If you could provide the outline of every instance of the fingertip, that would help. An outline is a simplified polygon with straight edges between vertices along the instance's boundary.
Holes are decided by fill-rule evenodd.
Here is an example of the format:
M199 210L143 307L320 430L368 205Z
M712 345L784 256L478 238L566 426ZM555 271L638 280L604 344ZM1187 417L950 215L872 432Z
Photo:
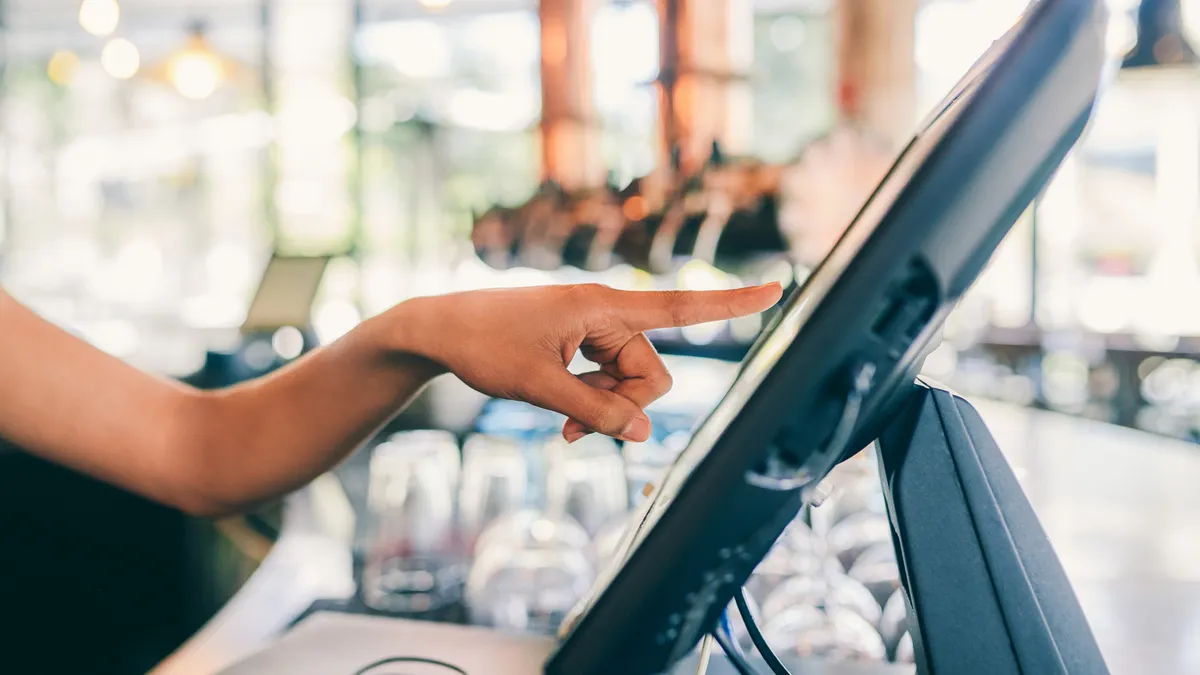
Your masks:
M782 282L777 281L774 281L759 285L754 287L756 289L761 289L766 293L773 295L777 299L782 298L783 290Z
M580 423L572 419L563 424L562 435L568 444L573 443L589 434L589 431Z
M643 413L633 419L624 429L620 435L621 440L636 442L644 442L649 440L651 432L652 426L648 417Z
M746 287L739 289L739 293L745 298L748 313L761 312L775 305L782 298L783 288L780 282L776 281L754 286Z

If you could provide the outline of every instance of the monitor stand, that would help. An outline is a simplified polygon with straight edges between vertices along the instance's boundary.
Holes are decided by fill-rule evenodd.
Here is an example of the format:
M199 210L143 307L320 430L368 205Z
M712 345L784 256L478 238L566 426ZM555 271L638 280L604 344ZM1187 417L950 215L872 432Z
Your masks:
M877 441L876 450L905 595L919 674L951 673L1045 675L1102 675L1109 672L1069 581L1041 525L998 446L977 411L966 400L938 386L918 380L913 397Z
M1024 492L978 412L964 399L933 383L918 381L874 444L906 602L917 670L922 675L1107 675L1108 669L1068 579ZM818 667L811 669L781 657L795 675L835 672ZM874 673L912 673L912 666L878 666ZM722 656L713 655L719 673L729 672ZM753 658L760 673L768 673L763 662ZM589 636L576 633L567 639L587 640Z

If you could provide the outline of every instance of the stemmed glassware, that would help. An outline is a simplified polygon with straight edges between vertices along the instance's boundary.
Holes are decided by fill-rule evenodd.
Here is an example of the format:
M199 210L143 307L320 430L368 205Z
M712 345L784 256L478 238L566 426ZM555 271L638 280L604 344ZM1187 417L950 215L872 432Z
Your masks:
M447 458L446 446L419 438L400 437L376 446L370 461L370 477L368 489L369 535L361 582L362 599L371 608L394 613L417 614L441 609L459 599L467 566L459 549L455 524L456 472Z

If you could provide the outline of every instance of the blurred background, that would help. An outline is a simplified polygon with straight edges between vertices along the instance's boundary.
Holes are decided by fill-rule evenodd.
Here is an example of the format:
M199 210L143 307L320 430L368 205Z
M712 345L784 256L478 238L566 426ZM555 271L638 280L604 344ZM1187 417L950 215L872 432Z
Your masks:
M920 120L1029 3L1015 0L0 0L0 285L44 316L137 367L209 388L267 373L408 297L473 288L594 281L624 288L722 288L773 280L799 285L827 252ZM1091 127L1046 190L1034 201L954 315L925 372L966 394L1103 421L1200 443L1200 61L1190 45L1200 38L1200 0L1109 0L1108 46L1115 63ZM685 442L688 429L718 398L764 322L756 318L654 335L659 350L675 356L677 394L658 409L653 447L622 451L623 465L604 464L616 448L601 444L581 456L585 469L552 465L543 450L558 421L442 382L338 473L354 513L359 602L379 613L419 614L453 602L388 589L379 541L442 541L369 496L391 480L438 485L414 457L451 446L459 466L447 487L458 553L501 514L536 507L507 537L517 542L556 523L560 547L594 541ZM50 626L82 635L121 672L146 671L206 621L254 571L281 525L278 508L235 524L194 522L26 458L0 457L26 466L0 474L0 498L15 510L36 503L46 517L2 531L44 561L80 561L80 551L119 547L128 557L41 568L47 585L109 618L106 629L63 621L54 605L5 588L9 603ZM592 561L537 561L565 575L567 590L539 611L473 564L476 622L550 631ZM89 494L90 514L45 496L65 488ZM613 469L613 484L572 487L579 470L601 476ZM871 646L852 651L893 659L898 638L884 632L886 654ZM864 545L830 554L849 570ZM89 523L116 519L128 526L101 533ZM807 517L802 523L825 545L825 526ZM437 523L439 497L423 506ZM435 435L392 438L418 428ZM470 501L493 489L499 501Z
M721 285L800 278L822 256L916 122L1026 6L1024 0L904 0L868 10L824 0L682 2L665 24L663 7L648 1L393 0L264 2L244 0L5 0L0 6L4 56L0 170L0 280L17 297L113 354L174 377L198 373L209 352L242 324L270 253L333 256L311 312L316 338L323 342L406 297L470 287L594 280L626 287ZM958 388L1195 440L1200 412L1200 311L1195 218L1200 160L1191 143L1200 115L1196 69L1149 66L1117 71L1085 141L1021 221L959 312L931 369ZM753 325L684 335L669 349L734 355L755 337ZM1137 43L1137 0L1112 0L1111 51L1123 55ZM1148 55L1159 32L1187 42L1200 27L1200 2L1150 2L1179 12L1174 28L1149 27ZM709 221L710 235L695 241L707 211L732 214ZM657 248L651 245L665 212L685 203L667 222Z

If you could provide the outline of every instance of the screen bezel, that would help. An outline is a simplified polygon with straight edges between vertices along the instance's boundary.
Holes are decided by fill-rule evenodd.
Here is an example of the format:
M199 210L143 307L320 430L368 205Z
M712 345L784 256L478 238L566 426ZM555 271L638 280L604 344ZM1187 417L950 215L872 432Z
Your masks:
M916 131L829 253L803 284L792 293L770 325L764 329L743 360L736 378L710 415L699 424L695 436L632 520L637 523L625 533L611 560L605 565L588 595L572 615L584 615L659 520L696 466L712 451L731 418L738 414L811 317L811 309L825 298L829 289L845 271L864 243L880 225L905 188L977 92L982 81L1022 26L1018 22L991 46L918 126Z

